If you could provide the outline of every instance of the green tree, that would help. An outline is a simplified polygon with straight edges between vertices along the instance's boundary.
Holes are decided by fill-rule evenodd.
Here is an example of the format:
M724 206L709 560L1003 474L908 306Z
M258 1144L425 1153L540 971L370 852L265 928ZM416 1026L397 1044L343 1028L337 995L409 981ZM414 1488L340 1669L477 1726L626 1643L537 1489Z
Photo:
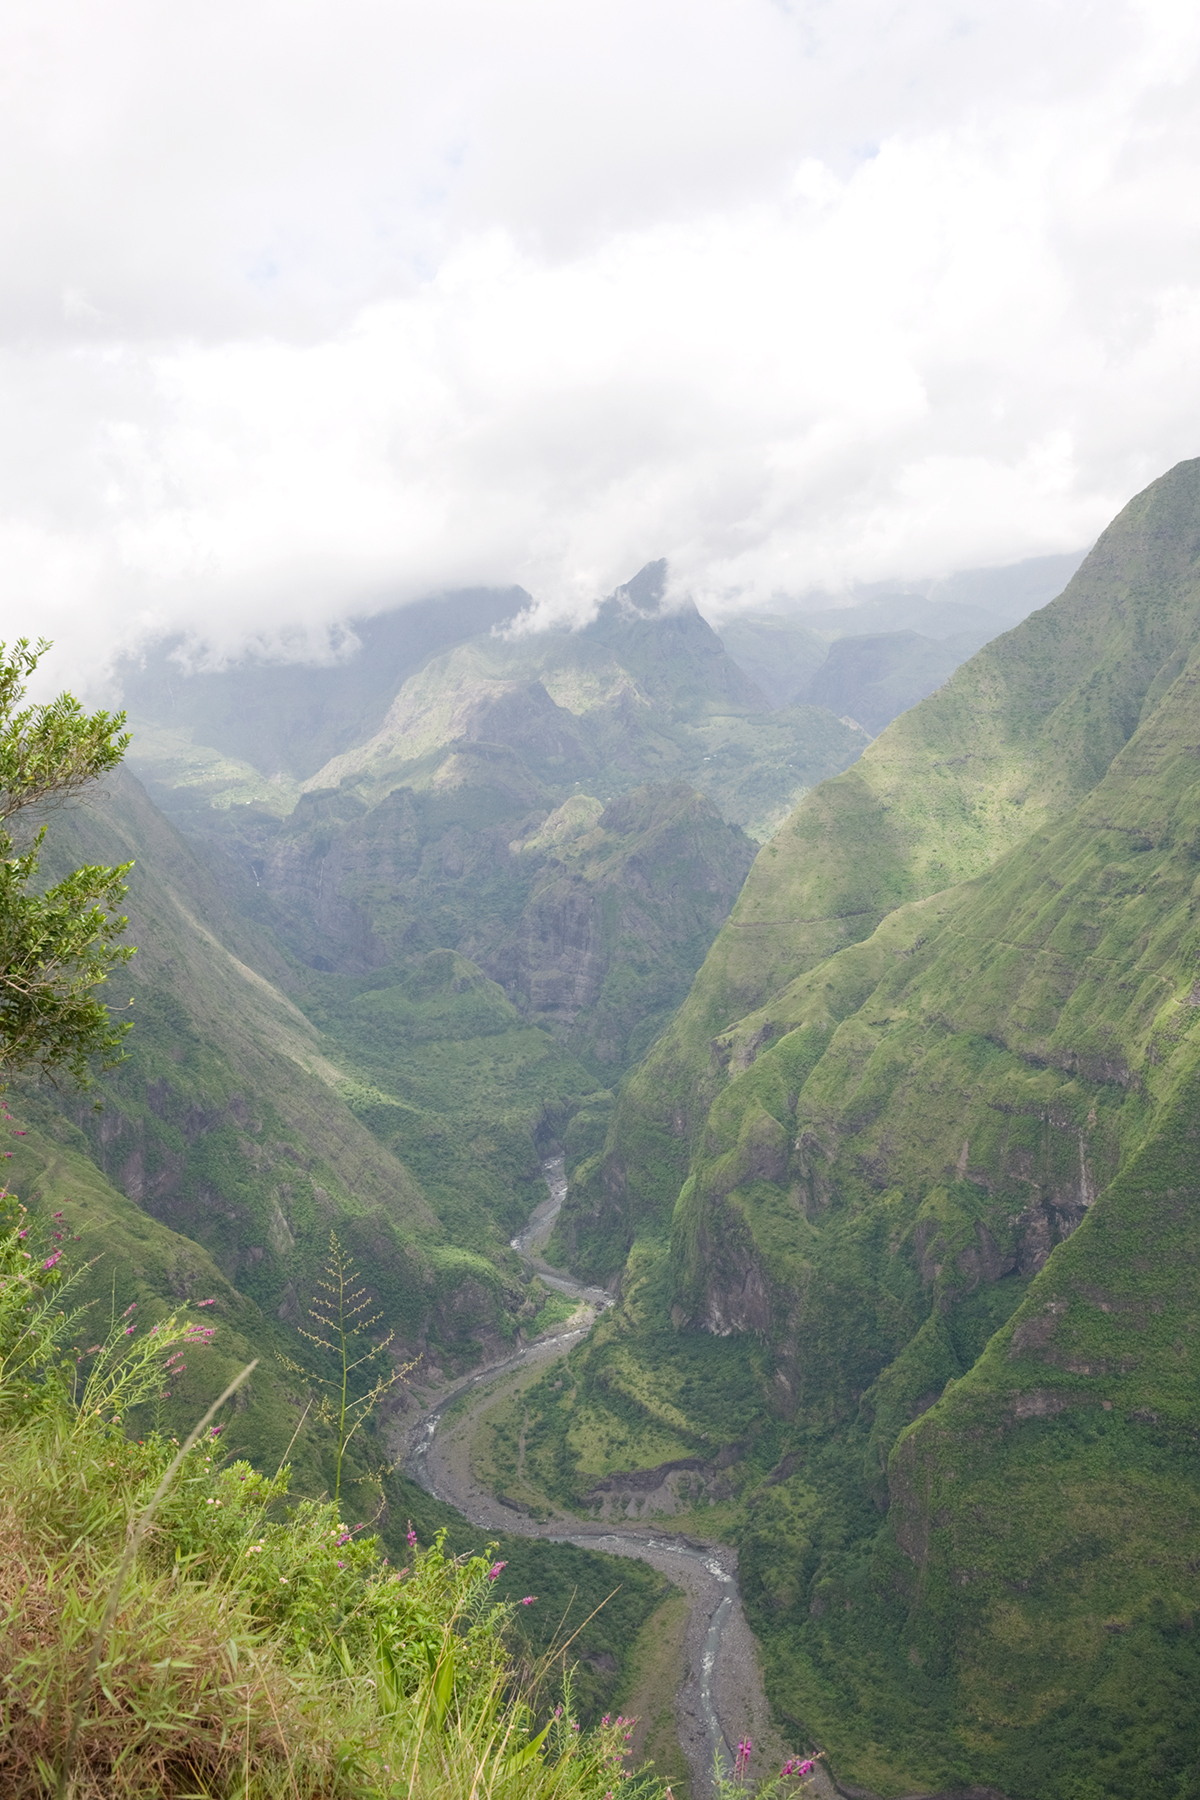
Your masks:
M44 812L75 797L120 762L129 741L124 714L88 713L66 692L47 703L23 706L27 680L50 645L21 638L10 648L0 642L0 1087L19 1069L34 1069L52 1077L61 1072L86 1087L90 1062L98 1056L110 1067L130 1025L113 1021L94 990L135 952L114 942L126 928L126 918L112 915L125 893L124 878L132 864L117 867L83 866L49 887L39 880L40 854L47 830Z

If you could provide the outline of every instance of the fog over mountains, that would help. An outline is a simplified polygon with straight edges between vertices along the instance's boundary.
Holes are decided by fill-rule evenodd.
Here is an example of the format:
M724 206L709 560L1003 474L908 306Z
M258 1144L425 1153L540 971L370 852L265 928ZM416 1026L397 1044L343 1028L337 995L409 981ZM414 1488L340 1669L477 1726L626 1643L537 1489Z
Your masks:
M1200 463L1189 462L1137 495L1090 552L903 591L864 591L710 623L690 604L664 605L665 566L648 564L582 630L509 633L522 590L470 590L357 622L337 662L189 672L169 644L123 674L135 737L126 770L95 803L54 822L56 861L133 861L130 1059L102 1083L103 1107L27 1089L13 1183L39 1209L70 1203L119 1299L211 1292L227 1360L266 1350L236 1432L255 1460L277 1459L298 1423L284 1369L332 1228L359 1262L403 1352L422 1360L385 1433L445 1379L539 1330L554 1296L509 1244L543 1193L542 1160L561 1152L570 1187L549 1254L615 1303L488 1441L512 1508L651 1520L733 1543L777 1718L793 1740L821 1743L845 1792L1184 1799L1200 1776L1197 1639L1198 1021ZM296 1439L297 1482L320 1490L328 1445L311 1419ZM632 1642L605 1652L596 1697L615 1702L632 1667Z

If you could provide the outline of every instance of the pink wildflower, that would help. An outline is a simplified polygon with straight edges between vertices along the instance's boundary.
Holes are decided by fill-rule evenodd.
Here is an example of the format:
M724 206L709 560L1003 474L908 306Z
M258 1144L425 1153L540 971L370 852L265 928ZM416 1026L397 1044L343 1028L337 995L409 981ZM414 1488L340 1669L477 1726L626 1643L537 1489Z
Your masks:
M497 1579L503 1570L508 1565L503 1560L494 1564L488 1572L488 1579L493 1581Z
M417 1535L412 1525L411 1519L409 1519L406 1537L407 1543L410 1549L416 1545L417 1541Z
M526 1606L536 1603L536 1596L529 1595L522 1598L520 1602L521 1605Z

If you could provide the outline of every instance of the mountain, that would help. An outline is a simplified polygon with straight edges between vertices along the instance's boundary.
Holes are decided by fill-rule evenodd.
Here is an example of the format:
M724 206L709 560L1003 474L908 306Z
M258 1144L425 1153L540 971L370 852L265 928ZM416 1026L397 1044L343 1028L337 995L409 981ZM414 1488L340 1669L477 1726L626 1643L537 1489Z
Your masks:
M992 634L960 633L939 641L908 630L875 635L847 636L831 642L826 658L796 697L855 718L874 736L895 718L935 690Z
M382 729L392 711L434 691L448 644L480 657L520 595L472 594L362 625L360 661L304 671L269 667L187 674L167 658L127 672L129 697L158 718L139 730L140 766L192 836L181 834L126 771L89 804L54 819L46 869L133 861L129 898L133 1031L127 1060L98 1086L101 1105L36 1087L23 1093L24 1127L69 1188L86 1178L115 1243L138 1242L147 1297L216 1286L250 1346L290 1355L332 1230L363 1269L404 1353L424 1355L424 1371L475 1359L516 1330L528 1282L508 1241L538 1198L541 1157L560 1133L602 1140L615 1079L659 1031L684 995L753 858L753 844L686 782L639 784L636 756L611 799L582 793L576 768L596 771L598 743L622 752L619 724L600 707L582 752L571 714L544 692L527 707L528 670L467 694L448 677L452 730L422 739L406 784L330 787L320 754ZM611 600L593 636L622 642L623 665L605 647L589 654L634 712L693 710L702 731L728 712L734 732L764 705L695 614L654 619L661 569ZM200 779L216 760L263 788L271 804L232 804L228 786ZM255 1381L279 1430L289 1415L265 1372ZM841 749L856 737L830 720L820 727ZM63 1194L47 1176L36 1185L46 1205ZM547 751L545 717L568 721Z
M401 681L438 651L506 623L531 601L522 588L468 590L430 598L356 622L335 635L330 659L322 664L272 662L251 656L230 667L212 668L193 662L186 641L172 638L119 669L124 704L131 715L187 740L198 732L202 743L220 745L224 756L250 765L267 778L305 779L380 723Z
M1186 462L1136 497L1102 537L1061 597L993 641L878 737L852 768L810 793L759 856L681 1011L622 1089L603 1149L580 1158L558 1242L593 1277L620 1269L622 1299L580 1355L569 1445L545 1477L581 1506L631 1507L649 1481L682 1527L697 1505L739 1542L744 1587L780 1713L828 1745L839 1778L884 1793L987 1786L1023 1800L1199 1791L1196 1518L1200 1460L1195 1404L1200 1295L1196 1162L1200 1132L1197 875L1200 865L1200 462ZM531 1395L527 1429L551 1432L553 1407Z
M416 646L403 639L403 612L374 625L378 664L395 651L391 704L363 717L360 741L301 778L237 760L252 729L242 718L227 729L231 675L195 673L155 688L139 676L131 764L159 805L198 843L231 908L257 925L293 969L289 990L303 1007L306 993L346 1047L354 1035L337 983L385 986L433 950L454 950L499 983L524 1022L546 1030L605 1088L638 1056L681 999L754 856L740 827L784 815L796 794L856 756L866 736L818 707L772 712L693 607L663 608L665 565L654 563L608 599L587 629L526 635L485 632L459 639L483 600L446 601L445 646L429 651L431 620L420 611ZM322 688L322 720L348 720L363 679L350 662L297 676L305 695ZM277 745L300 727L278 704L278 671L269 671L264 708Z
M723 620L718 628L724 647L774 705L816 705L862 722L872 735L935 689L984 644L1057 595L1079 566L1081 553L1031 559L1014 565L969 571L908 587L885 583L869 584L850 591L859 598L834 602L833 596L810 595L773 613L747 612ZM870 646L843 642L849 637L875 640Z
M820 707L798 706L776 714L689 601L668 611L662 601L667 565L656 561L611 596L583 630L530 633L501 629L529 599L520 589L450 595L351 625L336 660L319 667L250 664L221 672L190 666L176 644L123 672L123 697L136 733L129 763L156 802L182 829L210 836L220 828L244 837L259 814L278 820L291 816L302 793L336 789L370 808L400 787L444 795L462 789L469 828L486 813L495 818L550 811L580 786L604 802L643 783L684 780L707 793L723 816L762 841L810 785L854 760L866 736Z

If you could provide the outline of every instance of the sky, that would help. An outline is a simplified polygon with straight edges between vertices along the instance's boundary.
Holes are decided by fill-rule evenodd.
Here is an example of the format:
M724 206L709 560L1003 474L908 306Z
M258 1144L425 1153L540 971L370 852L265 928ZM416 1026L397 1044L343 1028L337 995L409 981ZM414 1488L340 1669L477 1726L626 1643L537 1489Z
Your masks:
M881 578L930 576L1085 546L1136 491L1200 444L1200 8L1165 0L382 0L6 0L0 52L0 634L54 637L54 672L86 691L118 655L179 631L196 659L324 655L332 622L446 588L519 583L535 598L534 623L575 619L649 559L668 557L674 586L716 612Z

